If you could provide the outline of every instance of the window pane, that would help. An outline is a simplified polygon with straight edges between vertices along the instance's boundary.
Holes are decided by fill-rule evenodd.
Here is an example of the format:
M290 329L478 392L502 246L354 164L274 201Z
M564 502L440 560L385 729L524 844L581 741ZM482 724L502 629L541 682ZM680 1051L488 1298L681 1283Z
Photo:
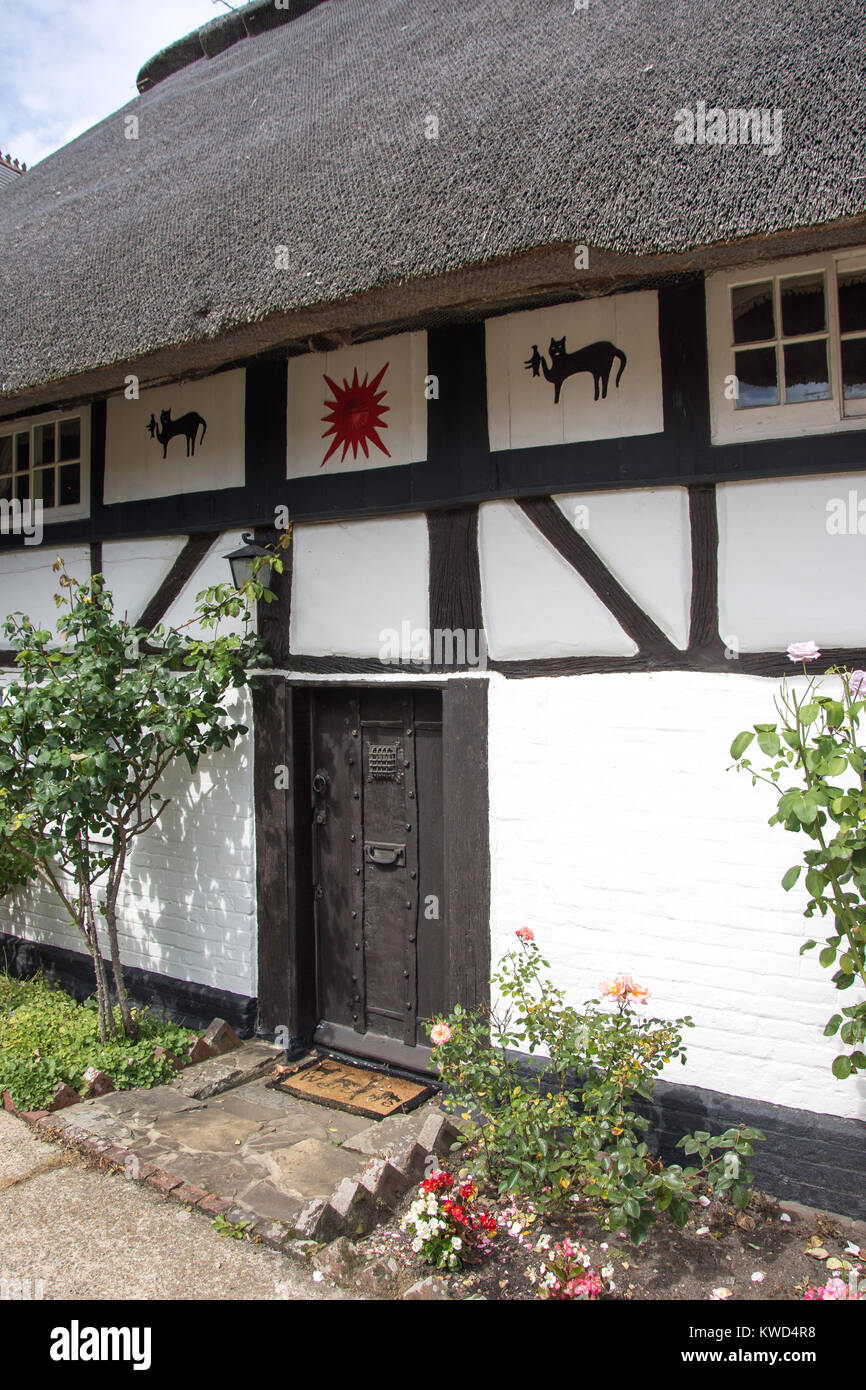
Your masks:
M73 464L60 467L60 492L59 505L64 506L77 504L80 500L80 469L78 464Z
M15 497L22 501L27 500L30 496L30 474L19 474L15 476Z
M783 336L797 336L822 332L826 327L824 284L823 273L813 274L780 279L780 294L783 332Z
M829 399L830 393L827 365L826 340L819 340L807 343L787 344L784 349L786 404Z
M847 400L866 397L866 338L844 340L841 345L842 366L843 398Z
M17 471L24 471L29 468L30 454L30 438L29 433L20 433L16 435L16 459L15 466Z
M0 437L0 475L10 474L12 470L13 442L12 436Z
M73 419L64 420L59 423L59 461L76 460L80 459L80 421L77 417Z
M0 500L10 501L12 497L12 492L13 480L11 476L0 477Z
M54 423L37 427L35 434L35 465L47 464L55 462L55 428Z
M735 370L738 382L737 409L746 409L761 406L778 405L780 401L776 365L776 353L774 347L754 350L737 352L735 356Z
M838 278L838 289L840 328L841 333L866 330L866 268L861 270L839 271Z
M733 340L735 344L769 340L775 337L775 329L772 282L768 281L758 284L734 287L732 293Z
M35 497L41 500L46 508L53 507L55 503L55 472L54 467L42 470L37 470L34 475L34 489Z

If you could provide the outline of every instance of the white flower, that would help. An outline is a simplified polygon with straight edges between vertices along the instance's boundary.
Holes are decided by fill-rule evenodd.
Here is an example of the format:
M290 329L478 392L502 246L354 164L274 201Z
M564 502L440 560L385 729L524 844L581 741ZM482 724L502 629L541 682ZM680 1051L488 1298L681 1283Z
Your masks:
M599 1245L600 1250L607 1251L609 1247L608 1243L604 1242Z
M844 1254L852 1254L858 1257L861 1253L861 1248L860 1246L849 1241L846 1245Z
M322 1272L318 1270L315 1270L312 1275L313 1281L317 1283L322 1282L324 1276Z
M714 1300L722 1300L732 1297L731 1289L721 1286L712 1290L711 1298Z
M710 1199L704 1195L700 1195L698 1199L699 1204L705 1207L710 1206Z
M535 1247L536 1253L550 1248L551 1237L548 1233L540 1237Z
M600 1268L600 1275L605 1279L610 1279L614 1271L613 1266L607 1265Z
M462 1238L456 1237L451 1241L453 1250L460 1250L462 1247Z
M751 1278L752 1282L760 1283L764 1281L766 1277L765 1273L760 1271L756 1271L752 1273Z
M709 1233L710 1229L708 1226L704 1226L697 1228L695 1234L697 1235L701 1235Z
M412 1252L418 1253L421 1251L423 1244L422 1240L419 1238L417 1238L412 1241L411 1246Z
M780 1216L780 1221L788 1223L792 1222L791 1221L791 1217L788 1213L784 1212Z

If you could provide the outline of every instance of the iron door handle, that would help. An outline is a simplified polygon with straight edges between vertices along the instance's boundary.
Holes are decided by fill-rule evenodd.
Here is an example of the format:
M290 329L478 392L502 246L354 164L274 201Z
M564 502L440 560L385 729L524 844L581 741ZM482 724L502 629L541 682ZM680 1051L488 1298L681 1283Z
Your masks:
M366 842L365 847L365 857L368 862L383 866L405 866L405 844L395 844Z

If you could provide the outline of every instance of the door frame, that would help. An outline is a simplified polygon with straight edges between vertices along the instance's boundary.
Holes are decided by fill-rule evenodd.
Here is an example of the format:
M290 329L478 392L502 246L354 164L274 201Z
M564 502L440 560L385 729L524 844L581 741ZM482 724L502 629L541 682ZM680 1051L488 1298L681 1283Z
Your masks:
M310 715L313 692L320 688L381 686L360 676L320 682L264 673L252 679L258 951L258 1033L269 1037L286 1028L291 1049L309 1045L318 1021L315 968L315 933L312 884L312 789L310 785ZM450 1004L470 1009L490 1001L490 873L488 759L488 683L485 678L394 680L394 688L433 688L442 693L444 888L450 926L446 983ZM363 1036L347 1030L353 1051L363 1055ZM383 1061L400 1061L379 1044L373 1055ZM335 1037L328 1045L338 1046L342 1040Z

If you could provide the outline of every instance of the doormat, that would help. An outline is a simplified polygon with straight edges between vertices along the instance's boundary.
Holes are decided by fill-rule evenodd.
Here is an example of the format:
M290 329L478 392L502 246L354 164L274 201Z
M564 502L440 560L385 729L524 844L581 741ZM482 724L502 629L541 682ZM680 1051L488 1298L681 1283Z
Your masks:
M437 1092L436 1086L390 1075L377 1069L351 1064L327 1056L307 1063L270 1083L272 1088L311 1102L357 1115L379 1120L399 1112L405 1113L415 1108Z

